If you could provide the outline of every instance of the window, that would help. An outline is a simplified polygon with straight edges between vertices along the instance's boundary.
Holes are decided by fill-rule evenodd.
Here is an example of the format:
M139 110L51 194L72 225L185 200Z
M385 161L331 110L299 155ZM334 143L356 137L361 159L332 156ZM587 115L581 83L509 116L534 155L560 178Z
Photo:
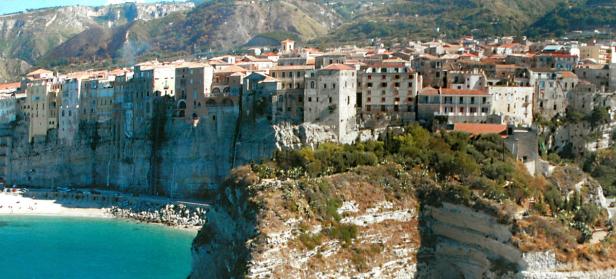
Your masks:
M310 84L312 85L310 85L313 90L315 87L315 82L313 81L312 80Z

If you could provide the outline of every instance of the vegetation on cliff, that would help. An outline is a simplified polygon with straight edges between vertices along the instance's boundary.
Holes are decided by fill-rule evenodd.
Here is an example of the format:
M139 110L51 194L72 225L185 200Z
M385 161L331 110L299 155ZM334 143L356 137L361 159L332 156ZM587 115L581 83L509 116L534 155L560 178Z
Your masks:
M358 228L352 223L345 222L344 202L353 200L364 206L374 204L375 194L379 198L419 209L423 205L437 206L444 201L465 205L497 217L500 222L511 225L514 237L510 243L525 252L532 251L554 250L561 261L593 267L603 267L611 262L597 259L616 250L611 232L603 241L590 241L595 230L609 230L606 211L594 203L597 184L590 180L586 183L576 183L585 177L582 171L574 167L561 169L548 179L530 176L524 167L504 148L503 139L496 135L473 136L462 133L431 133L416 124L403 130L390 130L382 140L345 145L324 143L315 148L278 151L272 160L239 169L244 177L251 177L252 183L244 183L251 193L251 199L258 209L257 220L269 220L266 226L257 229L262 232L272 231L291 220L301 220L296 246L306 250L319 249L334 239L342 245L342 254L360 270L370 265L383 248L357 240ZM417 234L412 242L422 245ZM314 232L315 225L322 229Z

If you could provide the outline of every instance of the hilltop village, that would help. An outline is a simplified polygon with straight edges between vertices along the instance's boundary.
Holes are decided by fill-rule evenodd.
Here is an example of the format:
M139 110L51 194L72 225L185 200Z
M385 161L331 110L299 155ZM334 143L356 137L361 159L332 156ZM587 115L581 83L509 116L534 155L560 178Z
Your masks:
M195 126L208 121L219 125L236 126L232 119L215 120L219 111L232 111L242 118L265 117L271 125L313 123L329 131L332 136L324 140L350 143L362 139L363 131L378 131L388 127L418 123L432 130L457 130L473 134L496 133L508 138L509 148L518 158L526 163L530 172L542 171L540 155L564 150L576 156L608 147L613 140L612 130L616 108L616 58L614 42L595 42L557 41L535 42L507 37L486 41L465 37L455 42L413 42L395 48L371 47L342 47L324 50L297 46L293 40L284 40L277 49L253 48L245 55L228 55L192 61L181 60L168 62L150 61L137 64L132 67L109 70L58 73L42 69L29 73L20 82L0 85L2 92L0 114L2 122L27 126L28 143L52 142L58 145L71 146L85 134L101 139L144 138L152 120L159 114L168 114L175 121L183 121ZM598 117L590 126L573 120L593 114ZM4 178L10 160L5 154ZM157 109L158 100L164 100L164 110ZM545 129L555 123L561 123L559 129Z

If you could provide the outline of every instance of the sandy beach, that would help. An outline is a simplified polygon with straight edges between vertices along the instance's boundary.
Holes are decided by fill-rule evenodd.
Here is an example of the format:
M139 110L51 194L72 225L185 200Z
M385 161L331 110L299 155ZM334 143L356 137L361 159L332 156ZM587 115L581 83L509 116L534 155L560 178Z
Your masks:
M58 203L54 200L37 200L20 195L22 194L0 192L0 215L28 215L51 216L76 217L109 218L114 217L106 212L95 203L86 201L63 201L62 203Z

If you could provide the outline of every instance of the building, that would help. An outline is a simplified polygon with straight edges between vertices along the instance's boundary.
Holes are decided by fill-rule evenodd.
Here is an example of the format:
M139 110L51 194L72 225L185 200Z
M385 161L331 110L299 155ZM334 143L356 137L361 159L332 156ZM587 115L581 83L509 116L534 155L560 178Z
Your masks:
M355 140L356 120L356 91L357 77L355 68L347 65L337 64L332 64L324 68L307 72L305 79L307 84L304 97L304 121L329 126L336 133L339 142L349 143Z
M484 72L477 68L473 68L475 69L464 71L450 71L448 74L448 87L454 89L481 89L487 87L487 77Z
M8 95L0 95L0 125L9 123L15 121L17 118L17 100L15 96L10 94Z
M603 88L608 89L610 85L610 69L608 64L583 64L578 66L572 71L577 75L580 80L585 80L595 85L599 88Z
M68 144L72 144L75 137L76 137L79 127L79 112L80 112L79 108L81 96L81 78L72 78L64 81L62 85L61 95L59 108L58 137L61 142Z
M502 123L520 127L531 127L533 120L533 110L532 103L534 92L534 87L522 87L500 86L491 86L487 89L492 98L492 107L491 114L500 116Z
M395 63L384 63L372 64L362 69L359 74L358 80L357 95L358 105L361 109L362 119L366 120L371 119L380 115L387 114L393 120L399 120L405 123L415 120L415 107L416 97L418 93L423 86L423 81L421 76L403 63L397 62Z
M557 116L564 116L564 114L568 105L567 98L567 94L574 89L578 82L578 78L574 73L567 71L559 71L549 70L547 71L531 71L530 76L530 84L535 87L533 101L533 105L534 113L539 115L544 119L551 119Z
M417 113L417 117L420 122L432 123L435 118L446 123L455 123L464 122L477 123L488 122L488 117L492 109L492 103L491 96L487 90L471 90L443 88L437 89L428 87L421 90L418 96Z
M280 88L280 84L278 80L262 73L254 72L243 78L242 89L242 113L244 118L255 121L258 116L265 116L269 121L273 121L273 113L272 98Z
M61 89L61 82L56 78L51 78L49 79L42 79L34 80L28 84L26 90L27 98L26 105L28 109L29 129L28 137L31 143L36 137L46 137L48 130L57 128L58 122L58 117L57 113L58 95Z
M315 65L317 69L323 68L329 66L327 65L336 64L345 64L347 59L346 60L346 55L341 53L330 53L326 54L323 54L315 57Z
M214 75L214 68L208 64L202 63L187 63L175 69L176 82L175 86L177 94L175 96L176 107L177 109L176 116L182 118L186 118L186 120L197 119L201 116L207 114L205 102L205 99L211 96L211 91Z
M40 69L36 70L27 74L26 77L26 78L30 80L45 79L50 79L54 77L54 73L55 72L44 69Z
M610 62L610 54L614 52L614 48L612 47L601 45L590 45L586 46L580 46L580 60L589 59L598 64L606 64Z
M278 81L280 85L278 89L272 98L272 105L273 111L272 115L274 123L285 121L298 124L303 122L304 108L304 100L305 80L306 72L314 70L314 66L310 65L298 65L294 66L276 66L270 69L270 76Z
M284 54L290 53L294 51L295 47L295 43L294 41L290 39L286 39L281 42L281 45L280 52Z

